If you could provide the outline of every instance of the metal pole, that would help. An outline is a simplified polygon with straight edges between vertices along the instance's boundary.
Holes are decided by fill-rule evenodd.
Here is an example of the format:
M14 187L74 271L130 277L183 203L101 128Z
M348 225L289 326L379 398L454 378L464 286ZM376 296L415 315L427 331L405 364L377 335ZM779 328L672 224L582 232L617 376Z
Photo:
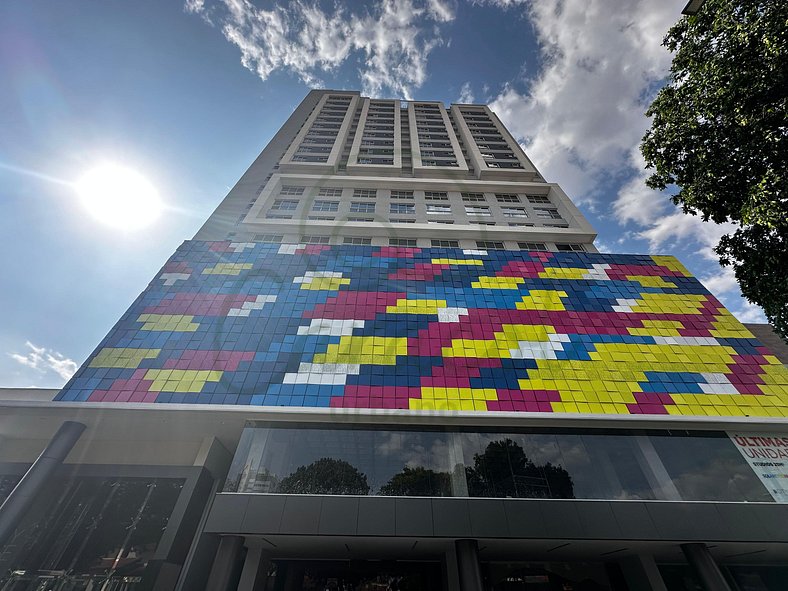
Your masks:
M687 543L680 546L688 562L698 577L705 591L731 591L731 589L709 551L707 546L703 543Z
M55 471L62 463L86 428L84 424L72 421L67 421L62 424L45 449L28 470L0 508L0 546L5 545L24 516L37 495L50 481Z

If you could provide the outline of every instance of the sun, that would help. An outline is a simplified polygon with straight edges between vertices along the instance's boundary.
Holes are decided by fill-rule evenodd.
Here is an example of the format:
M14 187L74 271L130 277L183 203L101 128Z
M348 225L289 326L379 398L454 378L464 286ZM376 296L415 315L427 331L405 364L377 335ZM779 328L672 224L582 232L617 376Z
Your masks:
M136 171L116 164L102 164L85 173L74 185L83 204L94 218L112 227L127 230L140 229L153 223L161 214L163 207L157 192L151 183Z

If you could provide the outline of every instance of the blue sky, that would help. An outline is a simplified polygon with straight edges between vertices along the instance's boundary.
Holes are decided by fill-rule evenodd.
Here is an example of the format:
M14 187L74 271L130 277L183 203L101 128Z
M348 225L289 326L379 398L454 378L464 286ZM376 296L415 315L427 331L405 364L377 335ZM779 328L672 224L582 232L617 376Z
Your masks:
M720 268L710 250L725 229L679 213L666 198L646 188L637 145L648 124L642 113L666 74L671 57L659 44L668 27L678 18L685 1L614 0L390 0L383 2L249 2L245 0L129 1L90 0L57 2L5 0L0 5L0 230L6 245L0 256L0 387L59 387L103 337L180 242L191 237L311 87L360 89L371 96L488 102L518 138L546 179L561 184L598 230L600 249L625 253L656 252L676 255L743 321L762 321L760 310L742 299L731 274ZM95 164L109 161L137 170L155 186L167 206L166 214L146 229L125 232L100 224L85 211L72 184Z

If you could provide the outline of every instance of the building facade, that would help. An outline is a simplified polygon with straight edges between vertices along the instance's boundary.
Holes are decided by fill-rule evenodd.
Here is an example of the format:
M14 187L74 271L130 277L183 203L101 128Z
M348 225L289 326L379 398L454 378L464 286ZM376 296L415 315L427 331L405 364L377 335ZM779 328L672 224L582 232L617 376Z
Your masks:
M774 591L788 588L788 370L672 256L600 254L593 245L596 233L558 185L545 180L488 106L371 99L350 91L310 92L192 240L183 243L61 392L33 399L21 392L0 393L0 549L0 589L253 590L343 589L580 590Z

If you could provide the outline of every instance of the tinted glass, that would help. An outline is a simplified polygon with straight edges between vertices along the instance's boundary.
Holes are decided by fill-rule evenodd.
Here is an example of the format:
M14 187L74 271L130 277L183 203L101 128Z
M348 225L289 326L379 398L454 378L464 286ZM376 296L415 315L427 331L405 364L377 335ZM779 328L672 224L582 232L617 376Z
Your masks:
M225 486L225 491L309 494L422 496L452 496L447 435L438 432L299 429L246 429Z
M460 432L395 430L246 427L242 436L224 490L229 492L358 495L608 499L613 500L645 499L684 500L772 501L763 486L724 433L704 433L702 437L662 432L647 434L639 432L568 429L545 432Z
M675 486L684 500L753 501L773 501L768 492L732 443L727 437L667 436L654 436L650 438Z

